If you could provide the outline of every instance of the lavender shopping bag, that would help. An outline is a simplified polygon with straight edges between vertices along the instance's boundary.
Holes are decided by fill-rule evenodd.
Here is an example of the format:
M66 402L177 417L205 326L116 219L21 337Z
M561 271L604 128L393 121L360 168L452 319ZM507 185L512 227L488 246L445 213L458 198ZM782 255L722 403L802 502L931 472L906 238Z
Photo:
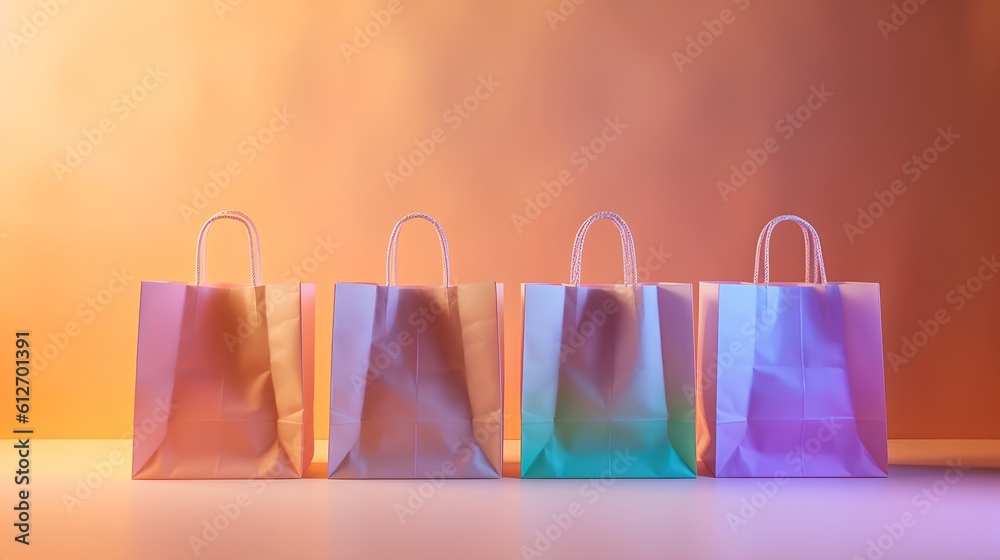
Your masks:
M767 223L758 240L758 256L753 283L701 282L698 339L699 457L716 477L882 477L887 475L887 440L879 286L873 283L828 282L819 237L812 225L797 216L783 215ZM806 281L802 283L771 283L769 276L769 247L773 228L783 220L799 223L806 241ZM763 283L757 281L762 243L764 267Z
M691 284L659 283L638 283L634 244L628 226L617 214L602 211L588 219L578 232L573 251L570 284L524 284L523 289L524 333L523 346L521 472L523 478L590 478L695 477L695 400L684 391L695 383L692 289ZM611 219L619 229L623 243L625 282L613 285L582 285L580 272L584 238L590 225L598 219Z
M440 223L425 214L410 214L398 221L390 237L385 284L337 283L335 287L330 405L329 478L499 478L502 470L502 285L494 282L451 284L448 243ZM443 260L443 284L434 286L400 286L397 281L396 258L398 238L402 224L417 217L432 222L440 237Z

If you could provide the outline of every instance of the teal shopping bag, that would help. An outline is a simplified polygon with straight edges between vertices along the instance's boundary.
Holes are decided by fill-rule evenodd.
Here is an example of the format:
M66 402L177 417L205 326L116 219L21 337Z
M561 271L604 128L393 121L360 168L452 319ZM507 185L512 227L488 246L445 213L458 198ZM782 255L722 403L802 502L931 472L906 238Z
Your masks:
M523 286L524 337L523 341L521 474L523 478L644 478L695 477L696 470L694 385L695 381L692 288L690 284L638 283L633 241L627 225L618 215L604 211L589 218L580 229L574 245L570 284L527 284ZM581 251L588 227L597 219L611 219L618 227L622 237L626 283L616 285L580 286Z

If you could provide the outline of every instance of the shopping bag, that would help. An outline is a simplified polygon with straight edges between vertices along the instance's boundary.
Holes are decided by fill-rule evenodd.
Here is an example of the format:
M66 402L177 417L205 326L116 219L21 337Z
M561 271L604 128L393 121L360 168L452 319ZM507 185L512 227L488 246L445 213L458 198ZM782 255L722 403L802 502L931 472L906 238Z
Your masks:
M498 478L502 471L502 285L492 282L451 284L448 243L441 225L427 214L408 214L395 225L389 243L385 284L336 283L332 350L329 455L328 476L332 478ZM439 235L444 262L442 286L398 286L396 263L398 238L402 225L415 217L431 221Z
M828 282L819 236L811 225L797 216L783 215L767 224L758 239L754 283L704 282L700 284L698 352L699 454L707 469L717 477L881 477L887 475L887 440L879 288L875 283ZM769 254L772 228L784 221L793 221L801 226L806 243L805 283L770 283ZM762 245L764 266L763 283L757 282Z
M696 470L695 439L695 403L691 390L695 381L692 288L691 284L638 283L634 243L628 226L617 214L602 211L588 219L578 231L573 251L569 284L523 284L523 338L521 476L527 478L585 478L694 477ZM625 283L614 285L584 285L580 283L583 242L589 227L598 219L609 219L619 228L624 256Z
M296 282L269 284L262 283L259 236L253 222L241 212L223 211L206 221L198 238L194 284L173 282L141 282L137 352L132 477L137 479L300 478L313 457L312 402L313 398L315 286ZM211 225L220 218L240 221L247 230L251 253L251 284L210 284L205 282L204 255L206 237Z

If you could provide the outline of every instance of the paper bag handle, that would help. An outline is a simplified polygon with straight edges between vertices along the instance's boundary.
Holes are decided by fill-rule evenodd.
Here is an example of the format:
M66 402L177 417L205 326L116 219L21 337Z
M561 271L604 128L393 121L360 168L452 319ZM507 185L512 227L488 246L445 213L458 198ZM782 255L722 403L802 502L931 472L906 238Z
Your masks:
M799 224L803 234L805 246L805 282L810 283L819 277L819 262L812 259L813 236L809 226L805 225ZM773 231L774 226L781 221L780 217L772 220L762 229L758 239L755 257L755 264L754 283L757 283L759 275L759 269L762 258L761 249L769 232Z
M759 280L759 269L763 244L763 252L764 274L763 283L768 285L770 275L769 265L770 239L776 225L785 221L792 221L799 225L803 234L805 245L805 283L820 282L827 284L827 278L820 239L818 233L813 226L803 219L794 215L781 215L771 220L763 229L758 239L755 260L754 281L755 285Z
M207 260L205 256L207 235L212 223L221 219L231 219L242 223L246 229L250 248L251 259L251 280L254 286L259 286L262 282L262 265L259 234L253 221L244 213L234 210L225 210L217 213L208 219L202 227L197 242L195 267L196 285L201 285L207 273Z
M603 211L594 214L583 223L577 233L574 243L571 261L570 284L579 286L582 275L582 255L585 238L590 226L598 220L605 219L612 221L618 229L621 239L623 255L623 268L624 284L629 285L634 285L638 283L638 277L634 241L630 230L626 222L618 214L608 211Z
M450 286L450 254L446 235L440 223L430 215L418 212L409 214L398 221L392 231L389 242L386 264L386 285L398 285L398 267L397 263L399 234L403 224L412 219L419 218L429 221L436 228L439 238L443 263L443 282L445 286Z

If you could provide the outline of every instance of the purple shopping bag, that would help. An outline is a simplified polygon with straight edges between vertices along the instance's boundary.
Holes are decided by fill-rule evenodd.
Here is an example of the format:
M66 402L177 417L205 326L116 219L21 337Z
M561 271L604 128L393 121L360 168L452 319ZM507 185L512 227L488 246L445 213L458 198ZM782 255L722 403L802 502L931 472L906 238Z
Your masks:
M699 456L714 477L878 477L887 476L887 440L879 288L878 283L828 282L819 237L814 228L797 216L785 215L773 219L760 234L753 283L701 282L700 289L698 344ZM799 223L806 241L806 281L802 283L771 283L769 276L769 252L772 229L783 220ZM764 267L763 283L757 281L762 243Z

